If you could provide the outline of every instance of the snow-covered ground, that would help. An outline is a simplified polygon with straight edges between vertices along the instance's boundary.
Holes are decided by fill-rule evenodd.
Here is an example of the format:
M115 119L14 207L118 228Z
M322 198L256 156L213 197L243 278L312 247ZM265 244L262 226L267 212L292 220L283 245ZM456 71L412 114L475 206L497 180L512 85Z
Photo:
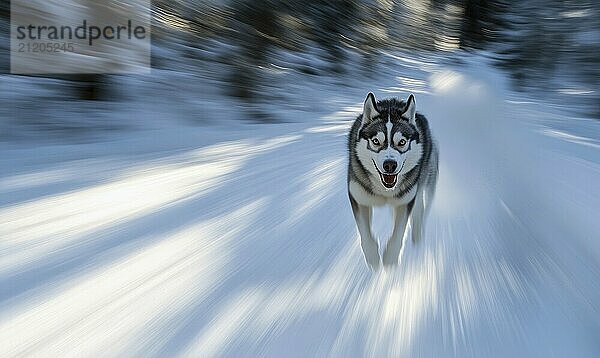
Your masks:
M91 142L59 144L40 141L0 143L0 356L79 357L259 356L282 357L306 356L499 357L519 356L600 357L600 161L600 131L597 121L573 118L564 108L522 100L481 57L470 57L461 65L388 54L381 76L347 82L295 77L279 65L287 84L280 95L299 105L271 110L292 121L280 124L256 124L235 120L236 109L202 84L197 85L183 74L169 74L171 87L152 97L129 103L123 118L148 115L148 127L110 132ZM371 273L364 262L346 192L346 133L368 90L380 97L415 93L419 110L428 116L441 153L438 190L424 240L416 246L408 241L396 271ZM376 233L383 241L391 229L389 210L382 208L375 212ZM204 89L195 102L193 96L198 87ZM192 115L209 124L195 125ZM170 114L182 120L161 120Z

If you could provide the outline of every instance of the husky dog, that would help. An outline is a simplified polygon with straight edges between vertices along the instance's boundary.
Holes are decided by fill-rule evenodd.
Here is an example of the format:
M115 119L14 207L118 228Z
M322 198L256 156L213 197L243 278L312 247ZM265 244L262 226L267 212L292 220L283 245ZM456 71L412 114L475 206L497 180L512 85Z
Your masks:
M393 207L394 215L394 229L383 253L383 266L397 265L402 244L403 236L409 220L411 228L413 242L418 242L423 235L425 218L434 193L438 172L438 152L425 117L416 111L416 103L412 93L405 102L393 98L377 101L372 93L369 93L364 103L362 114L357 117L350 131L348 140L349 152L348 183L348 193L361 241L362 250L368 265L374 270L380 266L379 246L371 231L372 208L376 206L389 205Z

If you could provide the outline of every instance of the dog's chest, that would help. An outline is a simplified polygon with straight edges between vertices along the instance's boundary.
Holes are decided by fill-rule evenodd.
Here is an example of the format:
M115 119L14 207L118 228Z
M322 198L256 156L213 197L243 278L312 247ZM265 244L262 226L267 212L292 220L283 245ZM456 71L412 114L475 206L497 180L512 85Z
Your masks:
M351 180L349 184L349 191L352 196L360 205L371 206L384 206L382 205L398 206L407 205L410 201L414 199L417 190L416 186L400 197L394 196L399 192L399 188L393 191L387 191L381 187L381 189L377 188L374 193L368 192L362 185L355 181Z

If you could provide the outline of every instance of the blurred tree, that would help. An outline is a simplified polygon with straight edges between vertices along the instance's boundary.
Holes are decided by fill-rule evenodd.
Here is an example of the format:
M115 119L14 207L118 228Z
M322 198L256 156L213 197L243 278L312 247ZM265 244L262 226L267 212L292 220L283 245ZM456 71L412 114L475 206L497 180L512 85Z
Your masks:
M10 41L9 35L10 29L10 1L0 1L0 73L6 73L10 71L10 51L9 53Z
M358 15L360 23L356 28L354 35L357 49L360 51L363 59L361 68L366 75L373 74L378 63L380 51L392 45L390 37L390 29L393 25L393 19L392 15L394 7L394 0L367 0L360 3Z
M276 42L280 29L277 19L276 4L275 0L239 0L232 3L232 17L229 21L234 32L232 39L238 49L233 55L232 62L233 70L228 81L232 84L230 92L233 96L248 100L255 99L258 90L260 75L258 66L265 65L269 47Z
M353 0L339 0L335 1L323 0L311 0L306 3L309 14L314 25L313 34L315 42L325 51L325 60L331 65L330 69L336 73L342 73L345 56L342 46L342 40L344 37L349 38L353 38L353 31L358 28L357 1Z
M498 51L498 65L502 68L508 70L517 88L524 90L531 89L540 89L544 91L545 97L549 99L561 92L583 93L581 95L571 96L571 101L587 108L592 104L592 114L599 117L600 75L600 3L592 0L575 1L547 0L513 4L505 17L510 22L510 26L505 27L505 32L494 44Z
M505 0L465 0L464 5L463 18L460 37L460 47L464 49L474 48L475 49L481 49L491 42L497 41L501 40L501 34L509 25L507 21L506 16L509 12L511 4Z
M8 19L10 16L10 1L2 0L4 1L0 1L0 18L4 19Z

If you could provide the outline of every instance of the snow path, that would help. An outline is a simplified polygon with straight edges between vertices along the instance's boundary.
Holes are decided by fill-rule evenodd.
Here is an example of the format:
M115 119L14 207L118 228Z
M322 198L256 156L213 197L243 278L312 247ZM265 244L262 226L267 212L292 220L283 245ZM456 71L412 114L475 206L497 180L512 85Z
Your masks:
M426 78L397 77L396 84L374 90L379 97L407 89L420 90L416 104L429 117L442 154L438 190L424 240L416 246L407 241L399 268L393 272L370 273L364 264L346 192L346 132L359 107L348 108L313 122L277 125L239 125L232 129L176 126L117 137L110 142L2 150L0 184L0 355L8 357L176 356L353 356L460 357L519 356L598 357L600 353L600 226L597 217L600 207L600 158L597 139L558 134L538 123L527 105L504 101L505 92L495 89L495 79L481 79L455 69L438 69ZM376 232L383 241L390 230L388 210L376 210Z

